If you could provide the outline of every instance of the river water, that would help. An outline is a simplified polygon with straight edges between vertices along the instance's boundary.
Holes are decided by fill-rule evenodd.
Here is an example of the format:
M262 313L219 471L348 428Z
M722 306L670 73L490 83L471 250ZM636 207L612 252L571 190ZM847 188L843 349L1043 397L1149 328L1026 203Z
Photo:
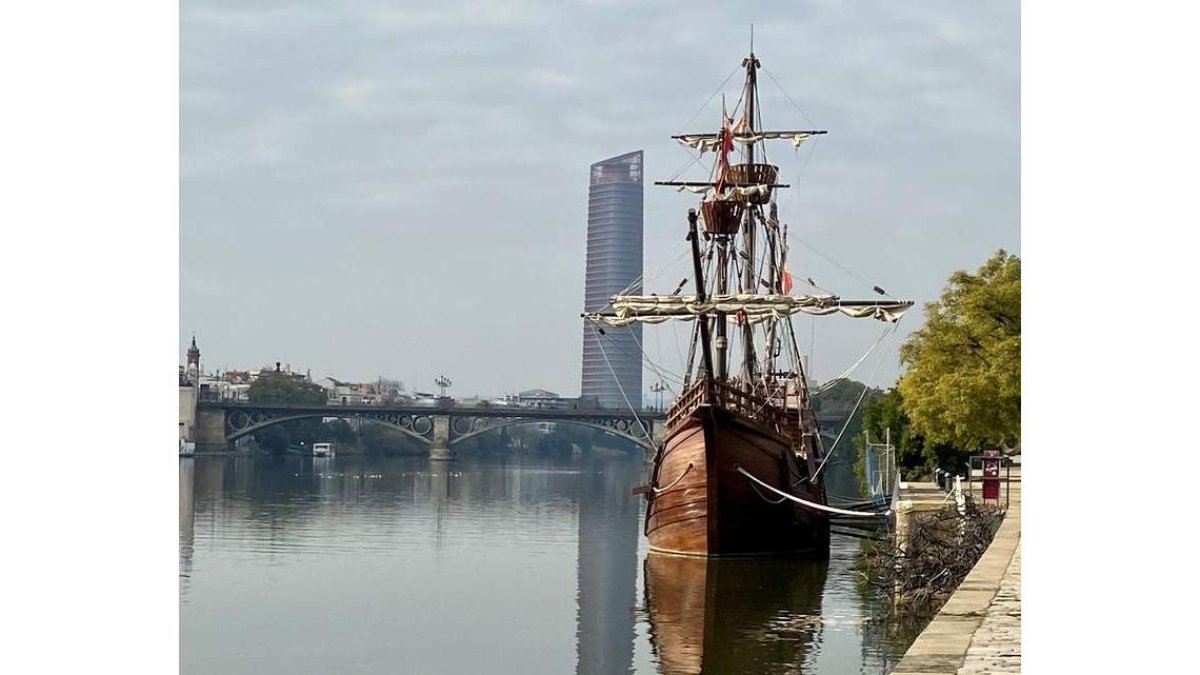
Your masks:
M647 555L642 529L643 501L628 491L646 480L648 465L633 456L465 458L446 464L423 459L346 456L331 458L220 456L180 460L180 655L184 675L376 673L601 674L749 673L880 674L890 671L920 627L889 624L876 602L860 590L854 566L862 541L835 535L829 561L777 559L706 561Z

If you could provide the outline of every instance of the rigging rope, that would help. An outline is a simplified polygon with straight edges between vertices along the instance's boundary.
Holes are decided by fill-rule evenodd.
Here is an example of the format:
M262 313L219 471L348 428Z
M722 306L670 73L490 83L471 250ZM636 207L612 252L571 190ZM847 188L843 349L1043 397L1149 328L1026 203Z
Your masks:
M864 278L832 258L798 237L794 239L803 246L864 284L874 292L879 286L868 281ZM886 292L881 295L891 298L892 296Z
M595 336L597 344L600 348L603 357L612 375L623 398L633 414L639 425L645 438L650 439L653 433L646 426L631 404L620 382L613 369L605 351L596 327L594 324L589 323Z
M667 374L665 368L658 365L650 359L641 343L638 339L635 332L630 331L630 334L637 345L642 358L655 374L659 374L660 378L664 378L664 383L674 396L679 396L669 384L665 382L665 379L669 379L682 385L682 379L677 376ZM660 351L660 359L661 357L661 349Z
M885 326L880 336L874 344L866 351L862 357L841 374L821 384L813 394L815 396L829 390L837 383L845 379L864 362L889 334L895 330L895 326Z
M680 126L685 127L695 119L713 99L716 95L720 93L722 89L732 76L742 69L739 64L729 73L708 98L695 112L690 118ZM683 133L687 133L685 130Z
M646 281L657 279L667 272L674 265L691 253L690 249L686 249L678 254L672 259L662 265L648 277L644 273L638 276L616 295L624 295L629 294L635 286L643 286ZM611 301L601 308L601 310L611 306Z
M784 95L787 99L801 114L815 129L818 125L809 118L778 81L765 67L760 66L759 69L768 76Z
M819 466L810 479L810 482L815 481L835 451L837 446L857 411L868 390L870 389L870 384L883 360L882 358L876 360L876 365L864 386L863 391L835 440Z
M680 133L687 133L686 128L708 105L723 88L732 76L742 69L740 65L734 68L718 86L703 104L680 127L685 129ZM690 161L672 175L668 180L673 181L693 165L700 162L703 156L703 152L693 151L692 149L687 146L681 144L677 144L679 148L689 155ZM695 156L691 153L696 152Z
M631 331L631 335L639 346L639 350L636 354L618 342L614 341L613 346L618 349L620 355L637 358L644 362L656 375L668 379L677 384L682 384L681 378L657 364L647 355L635 336ZM611 337L604 333L604 337Z

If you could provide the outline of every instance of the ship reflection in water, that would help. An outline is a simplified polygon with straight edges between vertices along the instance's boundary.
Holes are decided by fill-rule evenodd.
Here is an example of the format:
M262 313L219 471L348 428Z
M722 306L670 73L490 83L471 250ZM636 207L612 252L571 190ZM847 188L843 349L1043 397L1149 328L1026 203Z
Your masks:
M750 672L761 673L794 672L804 661L820 629L821 601L829 563L778 558L714 559L651 555L644 561L644 598L650 641L661 675Z
M887 673L912 638L865 619L876 612L858 588L854 566L860 542L835 537L829 561L777 558L703 560L648 554L641 528L645 503L628 491L646 480L646 465L640 457L462 458L450 465L421 460L339 456L331 458L200 457L180 461L180 672L266 675L326 672L517 673L543 672L606 675L698 673Z

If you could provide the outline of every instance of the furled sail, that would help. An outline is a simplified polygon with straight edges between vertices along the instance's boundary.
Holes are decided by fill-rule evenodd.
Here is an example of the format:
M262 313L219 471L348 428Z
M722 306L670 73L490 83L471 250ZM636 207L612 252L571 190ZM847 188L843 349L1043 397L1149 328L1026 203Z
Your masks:
M741 187L733 187L729 189L728 194L743 197L748 197L765 196L770 194L771 186L766 184L757 184ZM675 188L680 192L685 190L697 194L705 194L715 189L714 185L679 185Z
M618 295L611 298L612 313L586 313L585 318L615 326L624 326L636 321L651 323L661 323L671 319L692 320L698 316L724 313L729 321L742 321L756 323L772 317L777 319L800 313L817 316L840 313L853 318L872 318L891 323L896 322L914 303L910 301L883 300L855 301L843 300L833 295L724 294L711 296L698 303L696 295Z
M745 145L752 144L767 139L788 139L797 147L804 141L813 136L826 133L822 131L811 130L813 131L759 131L751 133L736 133L732 136L736 142ZM719 149L721 141L719 133L711 134L694 134L682 135L673 137L684 145L700 151L701 154Z

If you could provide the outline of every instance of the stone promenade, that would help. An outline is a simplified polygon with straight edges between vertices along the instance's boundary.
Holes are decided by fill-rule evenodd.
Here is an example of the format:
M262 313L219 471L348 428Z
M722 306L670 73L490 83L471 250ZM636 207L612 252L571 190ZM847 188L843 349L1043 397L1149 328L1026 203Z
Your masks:
M1020 482L1014 482L1011 495L1012 503L991 544L967 577L905 654L893 672L906 675L945 675L997 673L1019 673L1021 648L1020 553Z
M957 672L963 674L1019 673L1021 669L1021 578L1020 567L1021 549L1018 541L1015 553L1003 578L998 591L973 637L966 653L964 664Z

